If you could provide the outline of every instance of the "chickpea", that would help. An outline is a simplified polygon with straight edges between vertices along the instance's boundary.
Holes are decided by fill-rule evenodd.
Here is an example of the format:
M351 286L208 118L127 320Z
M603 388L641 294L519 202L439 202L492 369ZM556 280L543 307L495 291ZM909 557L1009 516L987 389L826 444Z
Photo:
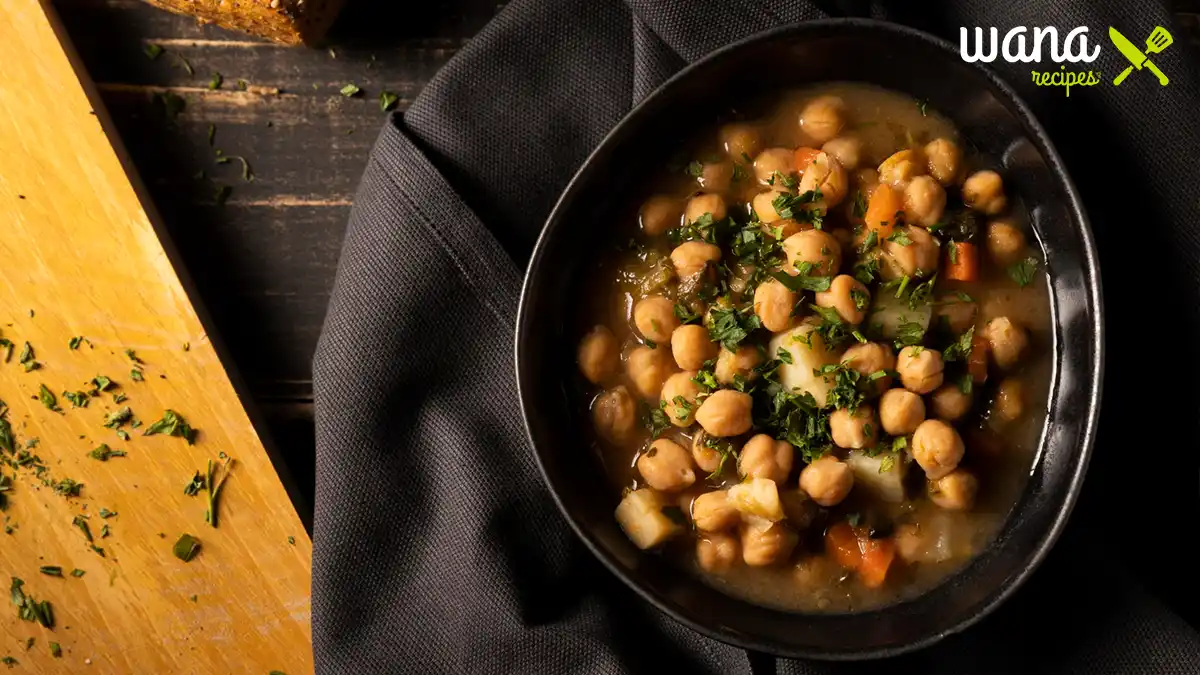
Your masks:
M715 472L720 468L723 455L721 451L708 445L709 435L701 429L696 431L693 437L691 447L693 459L700 469L709 473Z
M757 374L754 369L762 363L764 359L763 355L758 348L743 344L735 353L721 347L714 370L714 375L718 382L725 385L732 385L738 376L750 381L756 378Z
M943 420L927 419L918 426L913 435L912 442L912 455L917 464L922 468L929 479L934 480L941 478L955 469L961 461L965 450L963 442L957 431Z
M613 333L605 326L597 325L581 340L577 354L577 361L581 372L587 380L594 384L599 384L613 375L619 364L619 345Z
M930 397L930 406L935 417L950 422L956 421L964 417L970 410L973 396L965 393L956 384L944 384L932 393Z
M710 263L715 263L721 259L721 250L717 245L696 241L691 241L681 244L673 250L670 256L677 275L681 280L704 272Z
M897 227L895 231L902 232L910 243L904 244L889 237L882 242L883 256L881 268L881 275L889 279L897 279L906 275L914 278L928 276L937 270L940 250L937 241L924 228L912 226Z
M758 181L763 184L772 184L776 173L787 176L796 174L794 151L787 148L769 148L759 153L755 158L754 163L755 174Z
M963 185L962 192L963 202L969 207L986 215L997 215L1006 208L1007 202L1003 189L1002 179L996 171L984 170L975 173L968 177Z
M649 486L662 492L675 492L691 486L696 479L690 455L683 447L671 440L660 438L652 443L648 450L639 457L636 463L637 469Z
M698 495L694 500L691 507L692 519L698 529L704 532L720 532L730 529L738 524L740 520L740 513L726 500L727 494L723 489Z
M831 282L829 290L815 293L815 301L818 306L835 309L840 317L849 324L858 325L865 319L867 309L870 304L870 295L866 286L850 275L841 274L835 277Z
M748 432L752 424L751 416L752 400L751 395L728 389L723 389L710 394L702 403L696 414L696 419L707 434L719 437L728 437L735 436Z
M798 294L789 289L776 279L771 278L760 284L755 290L753 302L754 310L764 326L770 331L776 333L784 331L791 327L793 318L792 313L798 299Z
M943 295L936 298L934 320L945 324L953 333L961 335L974 325L979 308L975 302L965 301L954 295Z
M708 331L704 326L693 324L688 324L675 329L671 336L671 347L674 359L679 367L685 370L696 371L703 367L705 362L716 357L720 346L710 340Z
M845 124L845 103L837 96L822 96L807 104L801 113L800 125L803 131L818 144L825 143L838 135Z
M697 178L698 185L706 191L718 193L725 192L731 185L734 172L732 162L727 160L706 162L702 165L700 174Z
M762 142L761 135L758 129L750 124L740 123L732 123L722 127L719 133L720 143L729 157L735 161L743 161L744 157L754 157L761 148Z
M854 177L854 181L863 193L864 199L868 200L880 182L880 176L876 169L868 167L864 167L855 171Z
M943 383L944 365L940 351L916 346L908 346L901 350L897 359L897 369L901 382L906 389L917 394L925 394L933 391Z
M748 478L766 478L780 484L785 482L792 469L794 457L794 450L791 444L786 441L777 440L766 434L758 434L751 438L742 448L738 462L738 470L741 475Z
M946 192L939 183L929 176L917 176L912 179L904 189L903 202L906 222L924 227L929 227L939 222L943 215L946 204Z
M671 423L678 427L688 427L693 423L695 410L697 406L696 401L701 391L700 386L693 381L697 371L684 371L672 375L668 377L662 388L661 399L665 406L665 411Z
M626 386L620 385L599 395L592 404L592 413L593 423L598 435L611 443L622 444L629 442L634 436L638 426L637 404Z
M925 418L926 413L924 400L918 395L903 388L896 388L886 391L882 396L879 403L879 410L881 423L885 432L894 436L903 436L913 433Z
M652 296L637 302L633 310L633 317L635 325L643 337L654 342L666 343L670 341L672 333L681 323L674 313L674 302L662 296Z
M938 479L927 481L927 491L931 501L939 507L947 510L960 511L970 510L974 505L979 486L978 479L971 473L963 469L958 468Z
M1000 381L996 391L991 418L1003 424L1013 422L1021 416L1024 410L1024 388L1022 382L1018 379L1010 377Z
M640 226L645 234L651 236L657 236L665 233L669 230L680 225L682 216L683 205L680 200L669 196L657 195L646 201L640 209Z
M827 153L822 152L809 164L799 184L798 190L800 194L814 190L820 190L822 196L820 201L814 204L815 208L826 211L836 206L844 200L848 192L848 178L845 170L838 161Z
M841 136L828 141L821 147L822 151L832 156L846 171L853 171L858 168L863 154L863 144L860 138L849 136Z
M825 507L835 506L848 496L854 486L854 475L850 466L830 454L816 460L804 468L800 473L799 486L815 503Z
M814 266L808 274L815 276L834 276L841 267L841 245L830 233L815 229L800 232L789 237L782 242L782 248L788 260L783 271L794 276L799 274L799 264L805 262L810 263Z
M728 214L725 200L721 195L713 193L700 193L689 200L685 209L685 221L691 223L696 221L706 214L710 214L714 221L723 220Z
M984 336L989 344L989 350L994 362L1000 369L1005 370L1011 369L1019 363L1028 348L1028 337L1026 331L1020 326L1007 317L1003 316L994 318L987 323L984 330Z
M740 531L743 561L749 566L758 567L773 565L782 562L788 558L798 542L798 536L782 522L773 522L755 518L756 522L743 523Z
M772 201L784 192L773 190L769 190L758 194L751 200L751 205L758 219L765 224L773 224L781 219Z
M1024 233L1016 227L1013 221L1008 219L989 221L987 228L986 248L990 258L999 266L1006 268L1012 266L1020 260L1026 248L1026 239Z
M917 154L911 149L906 149L895 153L884 160L878 168L879 182L888 184L902 191L912 179L924 173L924 167L919 164Z
M930 175L943 186L949 186L955 183L961 171L962 155L960 148L955 142L945 138L938 138L928 143L924 148L927 169Z
M830 415L829 421L832 440L839 447L849 449L858 449L874 446L878 440L879 422L872 407L866 404L862 404L853 412L843 408L836 410Z
M738 540L732 536L724 534L710 534L697 540L696 556L699 565L706 573L719 574L729 571L737 561L740 553Z
M872 380L868 379L881 371L891 371L895 369L896 363L895 355L889 345L881 343L854 344L844 352L841 361L859 373L862 378L866 378L871 384L872 393L877 394L891 386L892 378L889 374Z
M626 365L627 373L632 381L638 394L649 401L658 399L664 383L673 370L674 363L665 347L653 348L645 345L641 345L632 349L627 358Z

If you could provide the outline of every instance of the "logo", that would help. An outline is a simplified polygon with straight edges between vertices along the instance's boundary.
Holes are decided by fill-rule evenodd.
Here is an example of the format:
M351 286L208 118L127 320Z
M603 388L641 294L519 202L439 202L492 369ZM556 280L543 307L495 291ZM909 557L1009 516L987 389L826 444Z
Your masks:
M1118 87L1130 74L1135 68L1139 70L1145 67L1155 74L1161 86L1167 86L1169 82L1167 77L1149 58L1149 54L1159 54L1172 44L1174 38L1165 28L1157 26L1146 41L1146 49L1145 53L1113 27L1109 27L1109 35L1111 40L1116 47L1132 64L1124 69L1115 79L1113 84Z
M983 28L977 26L971 34L966 27L960 27L960 56L966 62L994 62L998 57L1009 63L1043 63L1043 57L1058 64L1071 63L1092 63L1100 56L1101 45L1089 45L1088 26L1075 27L1061 36L1055 26L1029 28L1019 25L1009 30L1001 41L999 30L995 27L988 28L986 34ZM1149 58L1151 54L1158 54L1172 44L1173 38L1167 30L1159 25L1147 39L1145 52L1113 28L1109 27L1109 37L1113 44L1131 64L1112 83L1117 87L1135 70L1148 69L1157 76L1161 86L1167 86L1168 79ZM1071 86L1094 86L1102 82L1100 72L1089 70L1068 70L1066 65L1059 65L1057 70L1031 70L1031 79L1036 86L1062 86L1069 98Z

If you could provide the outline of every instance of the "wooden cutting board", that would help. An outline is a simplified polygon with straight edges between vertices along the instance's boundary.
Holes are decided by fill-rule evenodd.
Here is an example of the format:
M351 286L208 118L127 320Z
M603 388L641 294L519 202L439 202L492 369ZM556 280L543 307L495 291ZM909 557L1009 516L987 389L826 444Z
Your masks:
M174 267L151 206L106 119L98 97L47 6L35 0L0 0L0 299L0 335L15 344L9 360L0 346L0 389L19 452L36 439L29 451L45 467L38 478L35 461L14 469L16 455L0 450L0 474L12 478L0 537L0 657L15 658L22 673L311 673L310 594L311 544L287 494ZM183 490L195 472L225 454L235 460L218 499L218 528L205 523L206 496L186 496ZM23 593L53 607L54 629L21 620L6 592L13 576L24 580ZM198 432L194 446L181 437L143 433L168 410L178 411ZM92 390L88 382L102 374L117 384L77 409L62 393ZM189 563L174 557L172 547L184 532L198 538L202 549ZM106 415L128 405L141 427L105 428ZM128 455L103 462L88 456L101 442ZM76 498L55 493L65 478L85 484ZM39 368L28 371L19 361L27 341ZM42 386L55 395L60 412L48 409L38 397ZM83 515L102 557L72 521ZM61 566L62 578L40 574L40 566ZM60 645L61 657L52 656L50 642ZM71 337L85 338L72 350ZM101 508L118 514L102 519Z

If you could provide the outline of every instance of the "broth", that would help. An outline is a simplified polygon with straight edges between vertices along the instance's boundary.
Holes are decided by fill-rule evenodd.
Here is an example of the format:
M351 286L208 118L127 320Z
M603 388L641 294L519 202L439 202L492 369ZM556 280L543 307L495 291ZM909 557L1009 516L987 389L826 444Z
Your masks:
M991 541L1026 482L1043 425L1052 366L1049 295L1039 253L1015 194L1002 210L975 172L993 163L964 147L955 167L935 164L940 148L964 146L950 122L907 96L865 85L836 83L783 94L746 122L715 124L702 136L683 143L685 167L666 167L641 193L627 196L644 207L617 224L612 249L589 271L576 324L581 339L578 405L592 410L592 448L599 455L615 495L625 493L617 518L636 544L657 550L716 589L755 603L792 611L857 611L909 598L945 579ZM724 435L694 421L717 391L741 390L750 392L752 429ZM867 373L839 363L842 355L864 342L901 353L899 363ZM960 438L958 467L939 467L927 460L935 438ZM766 176L772 147L777 158L812 156L809 165ZM888 204L880 186L900 196L903 212L876 223L863 220ZM680 250L713 251L708 240L720 247L720 261L702 262L693 275ZM778 420L768 411L781 396L793 412L813 400L820 409ZM793 303L782 318L769 314L763 285ZM914 431L891 412L916 407L921 400L926 420ZM915 151L907 170L873 170L905 149ZM756 153L737 153L740 129L757 141ZM814 353L828 356L824 374L804 372ZM937 385L918 371L937 355ZM831 386L844 411L816 400ZM973 209L962 203L963 180L969 177ZM716 453L722 458L715 472L700 465ZM800 435L795 420L806 421L819 431ZM694 395L661 400L665 388ZM833 123L819 104L835 99ZM635 399L639 410L635 427L626 418ZM839 494L848 472L855 479L847 494ZM666 210L664 234L653 201ZM802 241L832 242L804 252ZM875 380L893 382L883 398ZM837 289L870 280L840 297ZM935 483L925 476L955 469ZM947 197L944 209L936 209L939 191ZM774 494L759 501L750 488ZM863 467L879 465L878 479Z

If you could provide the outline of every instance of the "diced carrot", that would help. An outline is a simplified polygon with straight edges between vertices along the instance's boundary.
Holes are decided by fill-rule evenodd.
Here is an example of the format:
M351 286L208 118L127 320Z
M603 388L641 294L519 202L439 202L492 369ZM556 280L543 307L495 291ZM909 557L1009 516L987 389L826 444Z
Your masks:
M944 267L946 279L959 281L977 281L979 277L979 254L977 246L968 242L952 242L947 243L946 263Z
M860 542L863 548L861 562L857 571L859 580L868 588L878 588L884 583L887 574L896 554L896 548L894 542L890 539L866 539Z
M897 221L896 214L904 209L901 194L889 185L885 184L880 184L871 196L864 219L867 227L877 232L878 237L882 240L890 236Z
M971 352L967 362L968 368L968 372L973 382L977 384L986 382L988 374L988 359L990 346L986 338L978 332L973 335Z
M838 522L827 529L825 535L825 546L827 551L831 556L833 560L843 567L852 570L857 570L862 562L862 553L859 546L858 536L850 525L845 522Z
M802 174L807 168L823 151L809 147L801 147L795 150L794 156L796 171Z

